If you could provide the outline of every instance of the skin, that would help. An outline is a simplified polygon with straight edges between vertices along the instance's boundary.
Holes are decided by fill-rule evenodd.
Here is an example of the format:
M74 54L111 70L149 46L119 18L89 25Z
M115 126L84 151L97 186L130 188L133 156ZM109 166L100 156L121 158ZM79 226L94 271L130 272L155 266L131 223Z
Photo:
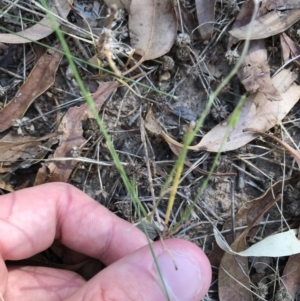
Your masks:
M19 300L26 301L33 301L38 300L49 301L74 300L78 301L131 300L168 300L160 279L157 275L155 265L145 235L138 229L127 222L119 218L79 190L70 185L62 183L50 183L0 196L0 300L11 301ZM6 267L4 260L19 260L27 258L48 248L52 243L57 238L65 245L71 249L81 253L101 260L107 267L87 282L78 275L70 271L41 267ZM163 262L168 261L170 256L179 256L179 271L184 272L185 264L180 265L181 259L191 260L191 273L195 266L199 267L201 278L197 283L197 277L198 273L189 275L190 269L186 269L183 280L191 275L189 290L198 289L189 296L180 299L188 300L200 300L208 290L211 279L211 269L205 254L195 245L187 241L176 239L169 239L162 242L153 242L153 248L157 257ZM177 297L187 293L182 288L179 272L174 272L179 282L175 286ZM163 268L164 273L173 273L174 263ZM171 293L171 300L176 299Z

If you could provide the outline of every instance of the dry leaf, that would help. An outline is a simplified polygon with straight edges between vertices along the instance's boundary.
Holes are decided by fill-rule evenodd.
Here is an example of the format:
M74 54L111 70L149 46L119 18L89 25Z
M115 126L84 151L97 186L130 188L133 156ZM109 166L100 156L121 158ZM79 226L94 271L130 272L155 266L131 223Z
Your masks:
M0 178L0 189L4 189L3 190L11 192L15 191L15 190L12 186L11 184L8 184Z
M105 4L109 7L113 6L111 5L116 5L118 9L120 9L125 8L129 13L131 2L131 0L104 0Z
M248 269L248 259L244 257L237 256L225 253L221 261L219 269L218 281L219 291L219 297L220 301L252 301L252 296L250 286L249 274ZM246 243L244 239L236 240L234 244L230 247L235 250L238 250L246 248Z
M41 158L42 154L46 155L47 151L43 148L40 147L42 140L48 140L46 144L56 136L59 134L57 133L52 133L38 139L34 139L30 136L20 136L15 134L9 133L0 140L0 173L5 173L10 172L11 174L20 168L26 168L38 161L37 158ZM22 162L18 165L14 164L18 159ZM0 183L5 186L5 181L1 179ZM9 187L9 184L6 186Z
M252 300L250 285L248 269L248 263L246 258L225 253L222 259L219 269L219 295L220 301L229 301ZM281 199L282 187L289 184L293 185L299 182L299 176L294 178L286 179L284 182L280 181L276 183L271 187L268 190L263 196L255 200L250 208L246 208L250 203L246 203L243 209L239 211L238 215L236 216L237 226L245 225L249 225L245 230L235 241L231 246L232 249L236 251L242 251L247 247L246 242L246 237L251 229L262 217L267 210L272 207L275 202ZM257 234L255 230L254 235Z
M243 251L239 252L234 252L231 248L223 238L219 231L214 227L214 233L216 241L221 248L226 252L232 255L236 255L244 257L262 257L260 256L269 257L281 257L288 256L300 253L300 241L296 236L298 233L298 229L291 229L285 232L275 234L271 235L260 241Z
M251 20L252 16L254 12L255 5L253 0L246 0L242 5L240 11L237 16L232 26L232 30L238 28L242 27L248 24ZM235 44L238 42L238 39L234 38L233 36L229 36L228 47L229 49Z
M248 97L245 101L241 109L237 123L229 130L229 134L225 142L223 143L221 151L227 151L236 149L246 144L255 138L253 135L244 132L245 129L254 127L258 130L262 131L266 131L271 128L283 119L291 109L297 102L300 97L300 87L294 84L294 74L287 70L283 70L272 79L273 85L279 92L283 100L276 102L269 101L263 93L259 92ZM205 150L211 152L218 152L223 141L225 133L227 135L227 126L231 116L231 114L228 118L208 132L197 145L187 147L190 150ZM176 146L182 148L184 145L176 141L166 134L162 129L157 127L157 123L154 116L154 120L150 127L146 122L145 127L153 133L159 134L164 138L166 142L171 143Z
M235 301L246 300L252 301L252 297L250 285L248 263L247 258L227 253L225 253L221 261L219 269L219 276L218 280L219 288L219 295L220 301ZM246 241L246 236L252 228L263 215L267 211L272 207L274 203L280 199L281 188L276 194L273 189L269 189L264 197L265 203L262 204L255 202L255 206L259 208L258 215L253 219L249 225L243 232L234 242L230 247L236 252L245 250L247 246ZM278 186L278 183L282 185L283 184L278 182L274 185Z
M32 140L33 137L27 136L20 136L15 134L9 133L0 140L0 150L1 148L0 157L0 162L5 166L9 166L17 160L22 156L24 161L25 160L32 157L35 153L41 143L41 141Z
M170 0L146 0L142 1L138 0L132 0L130 8L129 19L129 26L131 45L140 56L142 61L154 59L167 53L175 42L177 31L177 22L175 10Z
M275 196L282 192L282 187L288 185L294 185L299 182L299 177L286 179L283 184L283 181L278 181L271 187L261 196L255 199L250 202L245 202L243 206L239 210L235 217L235 227L241 227L249 225L260 213L262 208L263 208L274 199L274 195ZM221 259L225 252L217 246L219 245L215 245L214 249L209 256L209 259L212 265L219 267ZM231 221L227 221L224 225L222 231L227 230L232 228L232 224ZM226 238L228 244L231 244L233 241L231 233L227 233ZM254 229L249 231L248 236L252 237L256 235L257 231L258 230ZM237 238L243 231L236 231ZM256 221L259 222L260 218Z
M93 93L92 97L94 101L94 105L96 110L99 111L106 100L110 94L120 86L120 83L115 81L114 82L110 81L112 82L104 82L100 83L98 88L95 93ZM89 118L94 118L94 116L88 107L87 108L85 112L85 115L83 120Z
M72 157L72 153L74 149L79 151L85 140L82 136L83 131L82 128L81 121L93 116L86 103L78 107L71 107L64 116L58 130L63 133L60 138L60 142L58 147L53 154L53 158ZM67 182L68 179L72 171L76 164L76 160L52 162L47 165L51 171L51 174L48 180L50 182ZM103 82L93 96L94 104L97 111L99 111L105 101L112 92L115 89L119 86L119 82ZM43 176L38 173L37 178L43 178ZM40 173L44 173L43 169Z
M3 109L0 113L0 133L6 130L12 126L14 119L21 119L30 105L36 98L47 90L53 83L55 79L55 75L58 67L63 55L53 50L47 50L47 52L39 59L31 72L26 80L17 92L15 96Z
M244 251L238 253L239 255L248 257L250 256L254 256L258 257L262 256L269 257L281 257L288 256L300 253L300 241L297 237L298 229L291 229L285 232L279 233L269 236L255 244L250 247Z
M280 94L274 86L271 80L270 73L270 68L268 62L267 52L264 40L255 40L250 42L249 48L242 65L238 72L238 76L241 82L244 86L246 90L252 94L259 91L266 95L267 99L274 100L281 100Z
M269 10L278 9L282 10L287 9L293 9L300 8L300 4L299 0L267 0L265 4L266 8Z
M168 144L173 153L178 157L180 153L182 146L183 145L174 140L165 133L162 128L156 120L152 110L151 107L147 113L146 118L144 122L145 128L155 135L161 135L161 136ZM212 176L234 176L237 174L233 173L212 173ZM208 175L210 173L198 167L197 166L194 170L199 172L202 174ZM190 161L186 160L185 161L185 165L189 166L190 168L193 164Z
M45 163L42 163L35 178L34 185L32 186L37 186L46 183L48 178L51 173L48 167Z
M27 43L45 38L55 31L51 21L47 16L40 21L36 24L31 27L19 32L15 34L7 33L0 33L0 41L4 43L14 44ZM69 13L71 8L70 6L73 2L73 0L57 0L58 5L54 5L52 6L51 11L54 15L57 15L64 19L66 18ZM57 22L60 23L60 19L56 19ZM57 10L57 6L60 8Z
M213 33L213 29L215 21L215 0L196 0L195 4L196 4L197 15L198 19L199 26L198 29L203 40L207 40L211 38Z
M262 16L255 20L253 22L241 27L233 29L229 32L232 36L240 40L245 40L249 30L251 31L250 35L250 39L263 39L277 34L283 32L287 29L297 21L299 20L300 16L300 9L292 9L294 10L280 11L273 11L267 14Z
M56 136L60 133L51 133L41 138L25 137L27 136L22 137L9 134L1 139L0 142L0 161L5 161L6 159L6 154L4 154L8 151L11 151L18 146L29 145L36 145L40 144L40 142L51 138Z
M254 128L263 132L268 130L271 128L283 119L300 98L300 87L293 83L294 81L293 73L287 70L283 70L273 78L272 81L274 85L281 94L282 100L277 102L269 101L263 93L259 92L248 97L243 104L237 123L230 129L228 137L222 147L222 151L227 151L236 149L246 144L255 138L252 134L244 133L245 128ZM227 131L227 125L231 115L227 119L215 127L203 137L199 144L193 147L193 149L205 149L210 152L218 152L222 141Z
M280 283L283 287L282 289L287 290L290 295L291 299L289 300L295 300L295 298L298 293L300 285L300 275L299 271L300 267L300 254L298 254L290 256L282 274L281 280L283 283L283 285Z
M300 55L300 46L289 38L285 33L282 33L280 36L281 46L284 62L287 62L290 58L294 58ZM297 65L295 66L300 67L300 58L297 59L292 62Z
M287 42L286 36L285 33L281 33L283 34L280 34L281 53L283 61L284 62L286 63L290 58L291 54L291 50Z
M147 113L145 121L145 125L146 129L148 129L152 134L157 135L161 135L163 133L163 129L162 128L156 120L156 119L153 113L152 108L150 108Z

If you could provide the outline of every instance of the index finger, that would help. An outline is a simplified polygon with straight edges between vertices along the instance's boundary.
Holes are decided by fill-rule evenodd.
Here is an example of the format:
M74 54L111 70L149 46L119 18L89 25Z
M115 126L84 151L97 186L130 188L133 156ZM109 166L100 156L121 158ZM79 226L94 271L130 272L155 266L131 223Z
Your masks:
M65 245L74 250L98 259L107 265L147 244L146 236L138 229L115 215L85 194L71 185L63 183L50 183L8 194L0 197L0 256L5 260L18 260L29 257L49 247L54 239L58 239Z

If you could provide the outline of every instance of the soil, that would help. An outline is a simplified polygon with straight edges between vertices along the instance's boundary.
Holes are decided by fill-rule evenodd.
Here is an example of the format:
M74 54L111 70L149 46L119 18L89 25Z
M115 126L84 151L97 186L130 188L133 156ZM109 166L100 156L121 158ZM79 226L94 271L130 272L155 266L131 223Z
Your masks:
M148 75L141 78L140 82L168 93L164 95L144 86L132 85L130 90L124 85L111 94L103 106L99 114L103 121L121 161L127 164L124 169L130 180L135 182L136 192L149 213L154 209L151 185L153 188L155 199L159 198L163 186L174 165L177 158L162 137L153 134L142 128L141 122L151 107L159 124L173 139L182 142L191 120L197 121L201 117L207 103L209 94L216 89L233 67L225 58L228 47L229 32L227 28L237 15L239 5L234 1L221 1L216 4L215 16L216 20L215 31L211 40L204 42L197 38L192 41L190 52L185 56L178 55L178 49L175 45L167 55L174 60L174 68L167 72L162 69L162 59L145 62L134 75L143 72ZM292 158L284 152L283 148L267 138L261 137L234 151L221 153L215 172L220 175L212 175L203 193L199 196L199 189L207 178L205 174L185 167L175 200L167 233L171 237L179 237L192 241L200 247L209 255L216 246L213 234L213 224L222 230L223 225L232 221L239 209L263 194L276 182L296 174ZM54 85L34 101L25 114L29 118L26 123L20 126L21 132L15 134L37 137L42 137L57 130L59 121L70 107L82 104L80 91L73 77L68 74L69 70L67 61L64 57L58 69ZM90 163L78 162L67 182L80 189L121 217L132 223L138 223L138 214L115 166L102 166ZM0 96L0 101L3 107L12 99L23 82L23 76L27 77L36 62L36 56L43 52L43 47L34 43L5 45L0 43ZM240 98L246 92L236 75L217 97L211 110L192 144L199 142L203 136L232 112ZM299 195L299 186L286 187L282 213L276 207L264 214L265 224L256 228L257 237L264 237L281 227L282 216L290 223L300 216ZM100 161L113 162L102 133L94 119L88 119L82 123L83 137L87 141L80 150L80 156ZM44 164L41 160L27 168L15 168L25 159L21 158L17 162L4 162L8 171L1 173L1 182L17 190L34 185L36 174ZM267 292L263 297L267 300L274 300L273 290L276 286L273 282L276 260L260 258L256 260L272 268L263 268L257 266L249 271L255 288L266 282ZM100 81L115 80L110 75L99 76L96 80L97 71L78 61L76 66L85 85L91 93L95 92ZM162 233L169 194L165 193L159 205L157 213L149 224L150 237L155 240L159 238ZM267 39L269 63L273 74L281 65L280 44L277 36ZM289 135L298 143L299 137L299 105L297 104L285 119ZM200 151L188 153L188 160L193 163L200 159L199 167L209 173L216 154ZM190 216L176 231L172 231L174 225L181 220L185 210L191 206L194 199L195 204ZM85 59L77 45L69 37L67 41L73 56ZM15 31L21 30L19 25L0 18L0 25ZM300 22L296 22L287 32L299 42L298 30ZM75 1L81 11L93 6L95 1ZM195 15L195 1L182 1L188 11ZM54 45L57 41L54 34L40 41L47 45ZM208 295L212 300L218 300L217 287L214 283ZM80 17L72 11L67 19L74 24L79 23ZM82 43L82 46L91 57L96 50L88 44ZM269 131L281 139L282 131L279 125ZM58 144L54 143L44 158L50 158ZM146 162L150 162L153 184L149 183L149 173ZM102 17L106 15L107 9L101 1ZM283 268L286 260L280 259L279 270ZM219 176L223 173L235 173L235 176ZM146 142L142 141L142 131L146 133ZM129 43L128 37L124 36L122 43ZM1 138L11 131L10 129L1 134ZM219 271L213 268L215 277ZM125 20L122 27L128 26ZM255 262L248 262L251 267ZM18 12L16 7L12 13ZM24 70L24 56L26 61Z

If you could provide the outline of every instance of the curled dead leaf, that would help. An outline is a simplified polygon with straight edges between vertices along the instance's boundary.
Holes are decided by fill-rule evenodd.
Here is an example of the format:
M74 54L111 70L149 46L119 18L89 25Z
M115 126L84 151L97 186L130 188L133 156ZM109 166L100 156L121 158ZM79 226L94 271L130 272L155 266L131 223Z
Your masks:
M255 20L253 22L241 27L233 29L229 32L232 36L240 40L245 40L249 29L251 33L249 38L255 40L259 39L263 39L283 32L291 26L297 21L299 20L300 16L300 9L292 9L294 10L280 11L273 11L267 14L262 16Z
M157 135L161 135L163 133L163 129L162 128L156 120L156 119L151 108L150 108L147 113L145 121L145 126L152 134Z
M265 4L265 5L268 10L281 9L285 10L286 9L291 9L300 8L300 4L299 0L267 0Z
M254 40L250 42L248 51L245 57L242 65L238 72L238 76L247 91L251 93L260 92L264 93L269 100L273 100L277 101L281 100L281 96L277 89L273 85L270 75L270 68L268 62L267 52L264 40Z
M279 92L283 100L275 102L269 101L263 93L259 92L248 97L245 101L240 111L239 118L237 122L229 131L228 137L222 146L222 151L234 150L246 144L255 138L251 133L245 133L244 129L254 127L263 132L268 130L281 121L298 101L300 97L300 87L294 83L295 78L292 72L288 70L283 70L272 78L272 83ZM218 152L225 135L226 135L228 122L231 117L231 114L228 118L216 126L203 137L199 144L193 147L193 149L199 149L202 147L211 152Z

